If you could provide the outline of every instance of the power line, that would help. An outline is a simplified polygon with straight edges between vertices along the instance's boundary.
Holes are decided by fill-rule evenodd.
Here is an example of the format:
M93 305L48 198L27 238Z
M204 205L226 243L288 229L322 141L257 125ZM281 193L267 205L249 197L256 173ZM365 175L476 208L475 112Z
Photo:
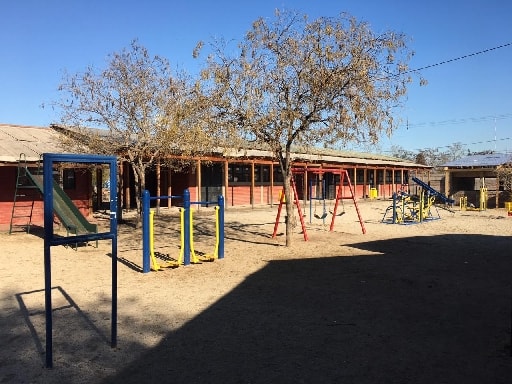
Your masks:
M512 118L512 113L506 113L508 114L493 115L489 115L477 117L470 117L455 119L436 121L416 123L411 123L407 122L406 129L412 128L430 126L432 127L444 125L453 125L471 123L478 123L490 121L504 120L507 119Z
M507 47L512 45L512 42L508 42L510 43L503 44L499 46L472 53L454 58L452 59L446 60L433 64L410 70L407 71L403 73L406 73L417 72L434 67L442 65L456 61L468 58L486 53L503 48Z
M508 137L506 138L502 138L490 140L475 142L467 144L461 144L461 145L465 146L481 144L494 143L498 141L501 141L512 140L512 138ZM446 147L450 147L448 146L443 146ZM440 148L442 148L441 146Z
M453 146L453 144L458 144L462 146L466 147L474 145L483 144L495 143L499 141L505 141L512 140L512 137L508 137L504 138L499 138L491 140L486 140L475 142L469 143L465 143L455 142L451 145L435 146L436 149L449 148ZM429 148L425 147L423 148L417 148L414 150L418 151L421 151ZM394 152L391 150L387 150L383 152Z

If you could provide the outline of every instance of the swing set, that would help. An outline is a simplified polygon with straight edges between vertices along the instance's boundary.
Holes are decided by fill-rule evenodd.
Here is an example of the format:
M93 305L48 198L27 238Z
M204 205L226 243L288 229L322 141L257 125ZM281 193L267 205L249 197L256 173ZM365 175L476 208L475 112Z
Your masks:
M310 179L309 186L309 197L310 219L310 225L313 217L317 219L322 219L325 224L325 219L328 215L326 207L327 192L326 189L326 179L318 177L321 175L316 174L315 183L313 187L313 179ZM317 210L319 204L322 204L322 213L318 215ZM314 206L314 213L312 212L313 208L313 201L315 201ZM313 193L313 188L315 189L315 193Z
M350 199L353 201L361 228L364 235L366 231L356 200L354 189L352 185L347 171L343 169L331 168L316 168L312 169L304 168L305 169L296 168L292 170L291 187L293 194L294 204L297 208L301 224L304 240L308 242L308 237L296 186L295 175L303 175L304 181L307 177L308 173L315 175L316 185L316 192L313 197L312 179L309 183L310 224L313 217L325 221L329 213L332 215L329 231L333 231L336 217L345 214L344 199ZM325 177L322 177L327 173L340 176L333 208L328 211L326 202L327 198ZM280 195L278 210L272 237L276 238L282 207L285 201L284 187ZM317 208L320 204L322 207L322 212L318 214ZM349 195L344 194L344 187L348 187ZM341 201L341 213L337 212ZM313 200L314 202L314 211L313 213Z
M334 178L336 174L339 174L339 170L335 169L333 174L331 170L327 170L324 169L320 170L309 171L316 175L314 179L310 177L309 184L309 200L310 220L310 224L312 223L312 219L314 218L322 220L325 225L325 220L329 214L333 215L334 211L331 203L329 203L329 209L327 209L327 201L329 193L327 186L327 181L323 174L330 173ZM345 213L344 197L340 199L342 208L340 213L334 214L337 216L343 216ZM318 207L322 207L321 213L317 213ZM333 185L336 186L335 178ZM340 179L344 178L340 174ZM344 184L340 183L340 187Z

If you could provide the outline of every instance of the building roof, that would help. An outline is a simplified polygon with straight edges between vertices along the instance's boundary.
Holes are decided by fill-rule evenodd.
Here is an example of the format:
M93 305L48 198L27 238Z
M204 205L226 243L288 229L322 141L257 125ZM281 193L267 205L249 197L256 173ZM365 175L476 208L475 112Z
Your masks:
M291 157L293 161L320 162L349 164L359 166L367 166L384 167L388 166L419 169L418 168L430 169L432 167L406 161L402 159L380 155L376 155L364 153L360 153L349 151L318 151L311 153L292 152ZM268 158L273 156L270 151L253 149L245 150L234 150L226 154L234 158L249 158L253 157Z
M5 124L0 124L0 163L16 163L22 155L29 162L35 162L39 161L43 153L64 153L59 144L59 135L54 129L30 126L26 126Z
M63 131L72 130L72 129L55 125L48 128L4 124L0 124L0 163L15 163L20 159L20 155L24 154L28 162L38 162L43 153L67 153L61 148L59 137ZM365 166L384 167L389 166L405 168L432 168L423 165L384 155L349 151L325 149L315 149L306 153L296 150L292 154L292 160L318 163L322 162L331 163L349 164L357 166ZM273 158L273 154L269 150L259 149L250 149L226 151L218 148L211 151L220 155L226 155L232 158ZM101 133L105 130L91 129L91 131Z
M419 169L430 169L433 167L412 162L402 159L380 154L322 148L307 148L307 150L301 150L301 148L292 148L291 156L293 161L340 163L361 166L370 166L383 167L388 166ZM236 149L212 148L211 153L218 156L227 156L231 158L242 158L246 159L257 158L269 159L274 158L274 154L269 150L248 142L246 148L242 149ZM89 128L82 127L84 131L94 134L107 137L109 136L109 131L105 129L87 127ZM67 127L55 124L50 126L60 132L77 132L76 128L72 127Z
M492 153L494 154L478 155L472 155L456 160L447 163L442 166L452 168L471 168L492 167L496 167L508 163L512 162L512 154Z

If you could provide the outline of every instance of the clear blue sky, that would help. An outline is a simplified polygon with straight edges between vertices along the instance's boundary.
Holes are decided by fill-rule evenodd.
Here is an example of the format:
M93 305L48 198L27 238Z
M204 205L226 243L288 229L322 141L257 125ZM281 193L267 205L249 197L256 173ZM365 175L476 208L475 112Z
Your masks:
M149 0L22 0L18 1L3 1L0 6L1 24L0 33L0 123L45 126L58 120L58 112L40 105L50 103L58 98L57 88L65 71L75 73L91 65L104 68L108 54L126 48L135 38L153 54L166 57L173 65L194 73L197 62L192 60L191 52L199 40L210 41L215 37L240 40L257 17L271 17L276 8L296 10L313 18L321 16L335 16L344 11L369 23L376 32L390 29L405 33L411 40L410 47L417 53L410 64L412 68L420 68L503 45L512 43L512 2L504 0L440 0L422 1L400 0L260 0L256 1L210 0L183 1ZM512 44L503 48L426 69L421 72L429 83L426 87L411 85L404 107L395 114L404 122L391 137L382 139L379 150L385 152L394 144L410 150L444 147L457 142L468 144L468 150L496 149L500 151L512 151Z

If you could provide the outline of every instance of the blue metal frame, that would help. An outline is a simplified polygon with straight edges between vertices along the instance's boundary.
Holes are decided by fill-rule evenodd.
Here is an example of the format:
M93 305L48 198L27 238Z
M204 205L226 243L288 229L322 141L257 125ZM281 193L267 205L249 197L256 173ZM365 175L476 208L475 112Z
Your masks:
M53 351L52 330L53 326L51 290L52 286L51 273L51 246L70 244L99 240L110 239L112 246L112 292L111 337L111 347L115 348L117 344L117 161L116 157L111 156L43 153L44 201L44 257L45 291L46 337L46 368L53 368ZM108 164L110 168L110 228L108 232L62 237L55 237L53 229L53 167L54 163L75 163L98 164Z

